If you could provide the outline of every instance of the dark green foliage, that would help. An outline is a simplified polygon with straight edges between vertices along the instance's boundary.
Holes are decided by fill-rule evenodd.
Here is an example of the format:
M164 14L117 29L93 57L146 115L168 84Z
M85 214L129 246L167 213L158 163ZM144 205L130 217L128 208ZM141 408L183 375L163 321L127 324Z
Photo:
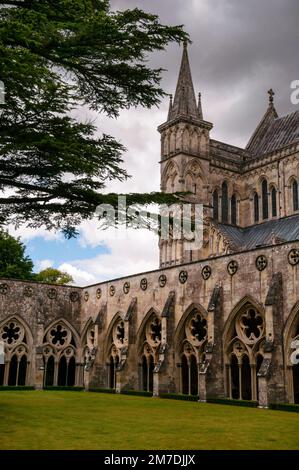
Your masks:
M268 408L282 411L296 412L299 412L299 404L293 404L281 403L277 403L275 404L270 404Z
M84 387L74 386L48 386L43 388L45 389L43 390L52 391L83 391L84 389Z
M103 388L99 388L93 387L88 390L89 392L104 393L108 393L113 394L115 393L115 389Z
M152 397L154 393L140 390L123 390L122 389L121 394L137 396L150 397Z
M122 165L123 146L110 135L99 135L93 122L82 122L74 115L80 105L112 117L117 117L120 110L139 105L149 108L157 104L165 94L160 86L161 69L152 69L145 60L150 52L164 49L170 41L181 41L187 38L181 27L164 26L159 23L158 17L137 9L111 13L108 1L96 0L26 0L22 1L8 1L0 9L0 79L5 84L5 104L0 111L0 190L6 191L0 198L0 223L26 223L30 226L60 229L69 237L76 234L76 226L84 219L92 217L97 206L102 203L117 205L117 195L102 193L107 180L124 181L128 176ZM145 195L127 194L127 204L163 203L174 202L174 197L155 193Z
M21 243L19 239L15 239L6 232L0 230L0 278L9 278L18 279L29 280L34 278L33 269L33 262L29 257L25 255L25 246Z
M35 281L43 283L47 283L60 285L64 285L73 282L73 280L72 276L67 273L51 267L50 267L41 271L37 274L35 276Z
M161 398L178 400L189 401L195 402L193 401L198 401L199 397L195 395L176 394L174 393L162 393L158 396Z
M34 387L32 386L0 386L0 391L29 391L34 390Z
M231 399L225 398L210 398L206 400L208 403L221 404L233 405L234 406L251 407L255 408L258 406L258 402L254 401L244 400Z

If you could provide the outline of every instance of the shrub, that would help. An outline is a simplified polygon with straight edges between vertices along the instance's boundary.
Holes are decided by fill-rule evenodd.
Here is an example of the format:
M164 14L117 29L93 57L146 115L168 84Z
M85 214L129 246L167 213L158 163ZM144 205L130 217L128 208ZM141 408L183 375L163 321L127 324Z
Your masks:
M34 387L32 386L0 386L0 391L17 391L15 390L25 391L34 390Z
M175 393L162 393L158 396L161 398L172 399L178 400L193 401L198 401L199 397L196 395L175 394L173 394Z
M115 390L114 389L106 388L101 388L93 387L88 389L89 392L102 393L107 393L114 394L115 392Z
M208 398L207 401L209 403L220 404L224 404L236 406L250 407L254 407L253 408L258 406L258 402L256 401L243 400L224 398Z
M152 397L153 395L153 393L151 392L136 390L138 391L132 390L122 390L121 393L127 395L143 396L148 397Z
M299 412L299 404L278 403L277 403L273 404L270 404L269 407L271 409L283 411L294 412Z
M74 386L48 386L44 387L44 390L51 391L80 391L84 390L84 387Z

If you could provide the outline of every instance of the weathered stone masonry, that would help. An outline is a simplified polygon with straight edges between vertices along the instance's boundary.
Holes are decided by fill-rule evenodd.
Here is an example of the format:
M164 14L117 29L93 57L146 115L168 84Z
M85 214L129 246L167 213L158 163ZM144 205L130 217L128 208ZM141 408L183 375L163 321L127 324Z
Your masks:
M0 366L0 385L69 386L111 388L119 392L125 389L152 391L155 397L161 393L180 393L198 395L200 401L218 397L259 401L260 406L267 407L269 403L282 402L299 403L299 244L299 111L279 118L273 103L274 92L269 89L269 102L267 110L244 150L210 138L212 124L204 120L200 96L196 103L187 51L185 46L174 101L171 97L167 121L159 127L161 138L161 189L168 192L185 191L191 193L187 202L203 204L203 244L201 249L187 250L188 240L160 239L160 269L109 281L86 287L57 286L0 279L0 339L5 345L5 365Z

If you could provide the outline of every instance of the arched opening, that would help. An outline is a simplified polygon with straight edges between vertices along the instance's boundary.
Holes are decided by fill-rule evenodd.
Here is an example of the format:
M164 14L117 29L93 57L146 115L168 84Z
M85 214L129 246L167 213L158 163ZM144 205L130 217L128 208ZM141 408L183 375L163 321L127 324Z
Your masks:
M67 362L65 356L62 356L59 362L58 373L58 386L65 386L67 382Z
M14 354L10 361L9 372L8 385L10 386L14 386L17 384L17 380L18 362L16 354L15 356Z
M213 219L217 221L218 221L219 217L219 202L218 191L216 190L215 189L212 196L213 214Z
M4 376L5 368L5 364L0 364L0 386L2 386L4 382Z
M236 195L233 195L231 198L231 224L233 225L237 225L237 202Z
M190 394L193 395L197 395L198 393L198 381L197 364L196 359L194 355L191 355L190 358L190 367L191 385Z
M76 367L79 367L78 359L76 363L77 348L79 339L72 329L71 325L67 325L63 320L59 320L51 325L46 331L43 340L44 374L44 386L72 386L76 384Z
M186 357L183 353L182 358L181 365L182 383L182 393L187 395L189 391L189 371L188 362Z
M109 371L109 388L114 389L115 387L115 367L114 360L113 356L110 356Z
M257 193L255 193L254 196L254 222L258 222L259 220L259 198Z
M228 333L224 340L227 345L226 353L227 361L226 366L229 372L227 383L227 395L231 398L243 400L255 400L257 395L257 384L258 379L257 375L263 361L263 356L258 347L263 339L265 327L262 313L250 302L243 303L243 305L238 313L225 329Z
M251 369L248 356L247 355L243 355L242 360L241 374L242 386L242 399L247 400L251 400L252 396L251 387Z
M266 180L264 179L262 182L262 210L263 220L268 219L269 215L268 200L268 185Z
M293 384L294 402L295 404L299 404L299 364L297 364L293 366Z
M53 386L54 384L54 367L55 369L54 357L52 356L50 356L45 363L45 386Z
M147 356L143 355L142 360L142 386L144 391L152 392L153 390L153 373L155 365L154 364L154 359L152 355Z
M26 385L28 373L29 362L27 362L28 354L28 338L32 337L23 322L15 317L11 317L1 324L0 333L0 339L3 343L3 347L5 348L5 364L0 365L0 385L7 386L15 386L19 385L22 386Z
M223 182L222 186L222 190L221 209L222 214L221 212L222 217L221 218L223 223L228 223L228 187L226 182Z
M67 366L67 385L70 386L74 386L75 382L75 371L76 367L75 362L75 358L73 357L71 357Z
M233 354L232 353L231 360L230 368L231 370L231 397L234 399L239 399L240 397L240 388L239 371L239 367L237 357Z
M271 191L272 215L272 217L276 217L277 215L277 192L275 187L273 187Z
M147 378L148 374L147 367L147 359L145 355L143 355L142 358L142 390L147 391Z
M292 184L293 200L293 209L294 211L298 211L299 209L299 205L298 188L298 183L295 179Z
M23 355L20 360L19 365L18 376L17 385L21 386L25 386L26 382L27 364L27 359L26 355Z
M259 400L259 393L258 380L258 376L257 376L263 361L263 356L260 354L258 354L256 358L256 392L257 400Z
M149 358L149 365L148 370L149 368L148 381L148 391L152 392L153 390L153 378L154 364L154 360L152 355L150 355Z

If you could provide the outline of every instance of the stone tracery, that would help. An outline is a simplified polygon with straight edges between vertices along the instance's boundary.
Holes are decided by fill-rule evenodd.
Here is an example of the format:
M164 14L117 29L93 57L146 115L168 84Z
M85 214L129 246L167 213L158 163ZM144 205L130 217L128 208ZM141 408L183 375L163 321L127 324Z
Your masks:
M264 318L258 309L247 302L235 316L232 321L229 332L228 337L224 339L226 352L227 388L228 397L236 399L257 400L258 396L258 389L257 374L261 366L264 355L263 348L263 344L265 340L265 333Z
M8 385L12 386L19 385L26 385L28 378L28 371L30 363L29 358L28 337L29 333L25 328L25 327L17 318L13 317L10 320L3 322L0 328L0 340L2 340L4 344L5 358L5 364L0 366L0 385Z

